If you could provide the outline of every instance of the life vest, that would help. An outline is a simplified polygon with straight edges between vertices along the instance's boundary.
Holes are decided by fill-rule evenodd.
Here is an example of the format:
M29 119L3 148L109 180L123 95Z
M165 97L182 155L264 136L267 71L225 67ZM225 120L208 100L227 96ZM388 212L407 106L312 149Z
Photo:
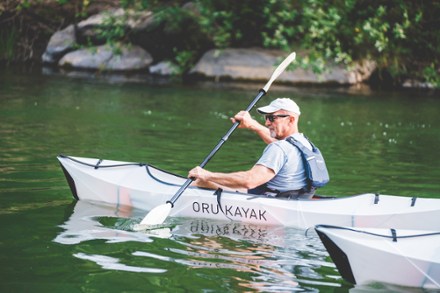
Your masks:
M286 140L297 148L300 152L302 157L308 184L308 189L317 188L325 186L330 180L328 171L326 166L325 161L319 149L305 136L304 136L308 141L312 147L312 150L304 146L302 143L290 136Z

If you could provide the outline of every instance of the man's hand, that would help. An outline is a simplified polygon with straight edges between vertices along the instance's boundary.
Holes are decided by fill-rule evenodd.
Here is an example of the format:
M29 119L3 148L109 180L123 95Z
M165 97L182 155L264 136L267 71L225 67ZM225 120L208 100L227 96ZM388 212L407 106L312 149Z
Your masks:
M258 134L263 141L268 144L273 142L277 139L271 137L271 135L269 129L265 126L261 124L256 120L252 118L248 111L239 111L231 120L233 123L238 122L240 122L238 128L242 128L250 130Z
M208 181L209 176L210 172L204 169L199 166L196 167L189 171L188 176L188 178L192 178L195 180Z
M232 123L239 122L240 122L238 128L255 129L256 123L258 124L258 122L251 117L248 111L240 111L232 118L231 119Z

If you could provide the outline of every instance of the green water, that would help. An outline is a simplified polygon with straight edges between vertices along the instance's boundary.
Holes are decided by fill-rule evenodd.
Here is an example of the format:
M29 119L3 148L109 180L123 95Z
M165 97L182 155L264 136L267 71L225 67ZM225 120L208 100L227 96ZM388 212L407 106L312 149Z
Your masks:
M306 291L343 292L353 290L406 292L410 288L394 288L381 284L364 287L354 287L342 280L318 238L298 230L280 227L259 227L235 223L180 219L167 219L171 232L167 237L130 232L125 227L142 218L143 213L127 214L121 211L74 201L56 159L57 154L146 162L175 173L186 175L187 170L200 163L230 127L229 117L247 106L262 85L235 86L208 84L191 85L156 83L128 83L44 75L34 71L27 72L1 69L0 74L0 233L1 292L167 292ZM429 92L380 92L284 87L274 85L260 105L280 96L293 97L302 108L300 128L324 153L331 176L331 184L320 190L321 194L341 196L370 192L408 196L439 197L440 98ZM264 145L253 133L238 129L207 166L211 170L232 171L250 168L260 155Z

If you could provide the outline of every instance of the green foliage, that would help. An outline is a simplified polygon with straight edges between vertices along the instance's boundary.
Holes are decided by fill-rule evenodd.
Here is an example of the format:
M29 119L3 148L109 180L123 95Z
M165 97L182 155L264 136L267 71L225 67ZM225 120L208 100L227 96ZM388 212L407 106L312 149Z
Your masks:
M137 10L142 10L147 9L151 7L151 4L150 4L152 1L146 0L120 0L120 4L122 8L129 8ZM158 2L156 1L154 1L154 2Z
M277 1L271 0L263 9L264 15L267 15L267 21L264 29L262 32L263 42L263 46L269 48L281 48L289 51L292 44L291 43L294 39L295 35L300 31L296 29L298 24L298 19L300 15L299 11L288 1Z
M437 30L440 25L440 1L386 0L243 0L194 0L190 2L186 0L119 0L119 6L137 11L146 10L153 11L156 27L152 27L151 44L144 44L149 51L155 51L152 55L159 55L159 60L164 59L172 60L180 66L180 72L185 73L207 49L233 47L261 47L306 52L306 56L297 59L296 65L319 73L325 71L329 62L350 66L355 60L370 59L377 61L379 70L388 73L397 81L409 78L418 78L438 85L440 61L440 35ZM115 46L120 42L127 42L130 37L125 24L126 18L109 16L100 29L99 36L105 43ZM98 0L51 0L59 4L73 4L77 18L84 18L91 4L97 4ZM11 55L14 32L6 34L0 27L2 45L0 49L2 58ZM31 8L35 5L45 3L46 0L17 0L14 9L18 11Z
M324 72L329 61L349 66L355 59L371 58L377 61L380 70L386 70L396 79L405 77L410 72L425 71L425 79L431 78L427 74L440 66L440 37L436 29L440 24L440 3L436 1L386 0L379 1L359 0L302 0L298 1L276 0L263 1L199 0L197 3L201 14L199 22L204 31L211 36L215 45L221 48L231 46L239 47L262 46L269 48L278 48L290 51L301 48L308 52L307 57L297 59L299 66L319 72ZM433 68L430 70L423 70L423 68Z
M98 27L97 34L98 38L104 40L106 44L115 47L121 41L126 37L126 28L127 14L124 13L123 15L118 15L106 14L101 25Z
M182 26L187 20L189 16L189 12L177 6L169 6L155 13L155 17L157 22L162 24L164 29L164 33L171 34L182 31Z
M243 47L260 46L263 42L263 37L262 32L264 32L267 22L267 15L261 12L265 9L267 1L263 0L244 0L238 1L206 0L199 0L195 2L200 13L198 16L198 22L204 32L212 38L212 42L219 48L231 47Z
M57 0L55 1L61 5L63 5L69 2L69 0Z
M431 63L431 64L423 69L422 74L423 77L426 82L436 87L436 88L440 88L440 75L434 63Z
M21 10L30 8L32 3L30 2L32 1L26 0L21 0L23 1L19 2L16 8L19 12Z
M113 51L116 55L122 54L122 47L127 45L130 46L131 44L127 39L127 27L126 25L128 16L125 12L123 15L113 15L109 13L104 16L102 24L98 27L97 34L98 39L104 40L105 44L111 47ZM125 45L122 44L125 43Z
M189 70L195 63L197 61L195 57L195 53L193 51L187 50L183 50L185 51L175 49L174 52L175 52L175 56L174 60L178 67L175 73L179 75L183 74Z
M15 28L10 29L12 30L0 31L0 60L2 59L8 61L12 61L14 58L14 50L16 41L18 36Z
M197 12L192 4L185 1L145 1L130 4L130 8L142 6L146 9L154 13L154 20L145 31L142 38L149 40L144 44L144 48L152 54L156 62L164 60L172 61L178 67L175 71L176 74L182 75L190 69L206 50L214 46L209 42L209 38L202 30L197 20Z

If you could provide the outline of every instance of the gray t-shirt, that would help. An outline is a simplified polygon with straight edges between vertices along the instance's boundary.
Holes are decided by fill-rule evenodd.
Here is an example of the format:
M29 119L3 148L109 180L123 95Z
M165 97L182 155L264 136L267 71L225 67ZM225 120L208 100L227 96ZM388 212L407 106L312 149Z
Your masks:
M263 152L261 158L257 161L256 165L262 165L273 170L276 175L267 183L267 187L282 192L292 190L298 190L306 186L307 184L304 167L300 151L294 146L286 140L278 140L268 145ZM305 146L311 150L313 148L302 133L296 133L291 136L300 142Z

